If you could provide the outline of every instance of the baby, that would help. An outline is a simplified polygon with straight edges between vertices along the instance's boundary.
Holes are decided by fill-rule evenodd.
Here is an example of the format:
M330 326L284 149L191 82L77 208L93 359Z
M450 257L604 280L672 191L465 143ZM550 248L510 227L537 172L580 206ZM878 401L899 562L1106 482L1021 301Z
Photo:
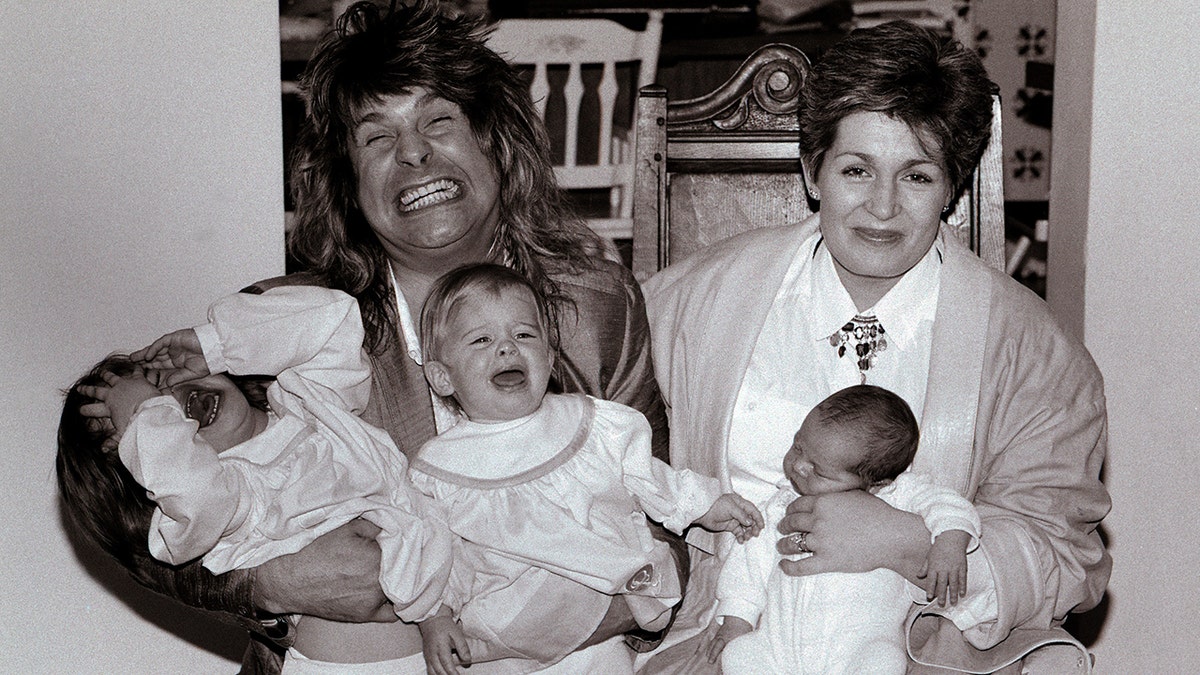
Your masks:
M902 625L913 600L908 582L892 570L880 569L860 574L833 573L801 577L786 576L779 567L780 556L771 537L762 537L742 547L735 547L723 566L717 588L719 629L707 652L711 663L719 659L724 673L904 673L908 666ZM977 545L981 524L973 506L952 490L934 485L928 477L905 471L916 453L919 432L917 422L903 398L872 385L857 385L838 391L817 405L804 420L782 462L786 480L762 509L767 522L777 523L797 496L867 489L893 507L920 515L934 537L925 568L934 590L927 598L955 604L965 590L968 548Z
M718 479L674 469L650 455L650 425L640 412L620 404L580 395L546 394L555 359L556 332L545 300L517 271L485 263L460 268L439 279L426 302L421 321L426 376L433 390L461 412L458 423L423 446L409 468L415 487L445 505L451 530L461 538L443 610L421 626L431 673L454 672L456 664L499 658L526 659L536 669L560 662L555 672L632 672L632 657L618 638L564 658L595 630L615 594L623 594L638 624L649 631L664 628L682 594L667 544L652 539L646 515L678 534L693 523L712 531L730 531L742 542L762 531L763 518L752 504L736 494L722 494ZM558 590L555 607L526 608L528 597L548 583Z
M235 294L212 305L208 324L171 333L129 356L110 356L68 391L59 434L58 474L65 505L86 532L131 570L134 556L150 554L164 563L183 564L202 556L202 565L215 574L255 566L298 549L360 515L380 527L381 584L400 618L411 622L428 618L438 608L449 572L453 540L439 508L409 485L405 457L385 432L362 421L356 414L366 405L371 386L370 367L362 352L363 328L356 300L340 291L298 286L273 289L261 295ZM290 650L283 669L308 661L356 662L363 659L346 637L357 631L367 643L389 624L337 624L313 617L298 618L296 646L311 646L311 654ZM253 405L230 375L276 375L266 392L266 407ZM392 654L382 651L393 672L425 672L420 654Z

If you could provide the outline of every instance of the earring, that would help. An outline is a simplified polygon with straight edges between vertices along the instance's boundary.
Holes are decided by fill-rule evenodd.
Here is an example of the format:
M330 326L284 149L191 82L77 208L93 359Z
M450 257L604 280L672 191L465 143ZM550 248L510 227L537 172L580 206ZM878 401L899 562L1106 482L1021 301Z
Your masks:
M820 197L819 190L814 187L809 187L807 191L810 198L815 201L820 201Z

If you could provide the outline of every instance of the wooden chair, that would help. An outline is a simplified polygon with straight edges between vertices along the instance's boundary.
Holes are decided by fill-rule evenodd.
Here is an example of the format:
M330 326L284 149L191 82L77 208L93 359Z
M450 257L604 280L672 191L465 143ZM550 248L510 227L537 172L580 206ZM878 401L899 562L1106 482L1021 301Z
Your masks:
M640 281L694 250L749 228L794 223L811 214L799 162L798 96L809 71L809 61L801 51L789 45L770 44L753 53L727 82L705 97L673 102L663 86L642 87L638 97L633 247L633 270ZM965 244L994 266L1004 269L1003 180L999 99L995 99L991 140L966 192L947 221Z
M531 69L531 94L554 139L561 129L564 145L554 148L563 158L555 167L559 185L569 191L605 192L600 216L586 218L591 228L611 240L632 238L634 172L632 132L633 103L637 90L654 82L661 40L663 12L649 11L646 29L638 32L608 19L512 19L499 21L487 44L511 62ZM561 118L547 113L556 109L562 112ZM624 96L618 83L627 81Z

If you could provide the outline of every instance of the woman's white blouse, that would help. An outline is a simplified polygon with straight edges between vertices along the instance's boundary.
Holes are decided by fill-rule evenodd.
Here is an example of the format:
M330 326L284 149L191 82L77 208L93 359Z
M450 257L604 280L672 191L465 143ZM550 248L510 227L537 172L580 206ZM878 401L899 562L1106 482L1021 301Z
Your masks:
M906 400L919 420L922 414L942 259L937 244L873 307L859 312L841 282L819 232L800 246L767 315L739 391L733 413L729 440L728 463L733 490L760 505L774 493L776 484L783 479L782 460L804 418L815 405L837 390L863 382L855 359L848 354L840 359L828 338L857 314L877 317L885 329L888 344L867 373L866 382L889 389Z

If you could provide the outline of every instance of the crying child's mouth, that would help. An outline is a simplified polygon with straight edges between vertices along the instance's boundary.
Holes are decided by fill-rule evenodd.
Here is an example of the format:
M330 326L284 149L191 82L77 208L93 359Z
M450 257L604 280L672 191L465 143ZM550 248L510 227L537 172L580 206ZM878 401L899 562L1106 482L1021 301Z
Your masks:
M517 369L503 370L492 377L492 382L498 386L508 388L519 386L525 383L526 379L525 373L521 370Z
M201 428L207 427L213 423L218 415L221 399L221 395L217 392L196 390L189 393L184 408L185 414L188 418L196 420Z

